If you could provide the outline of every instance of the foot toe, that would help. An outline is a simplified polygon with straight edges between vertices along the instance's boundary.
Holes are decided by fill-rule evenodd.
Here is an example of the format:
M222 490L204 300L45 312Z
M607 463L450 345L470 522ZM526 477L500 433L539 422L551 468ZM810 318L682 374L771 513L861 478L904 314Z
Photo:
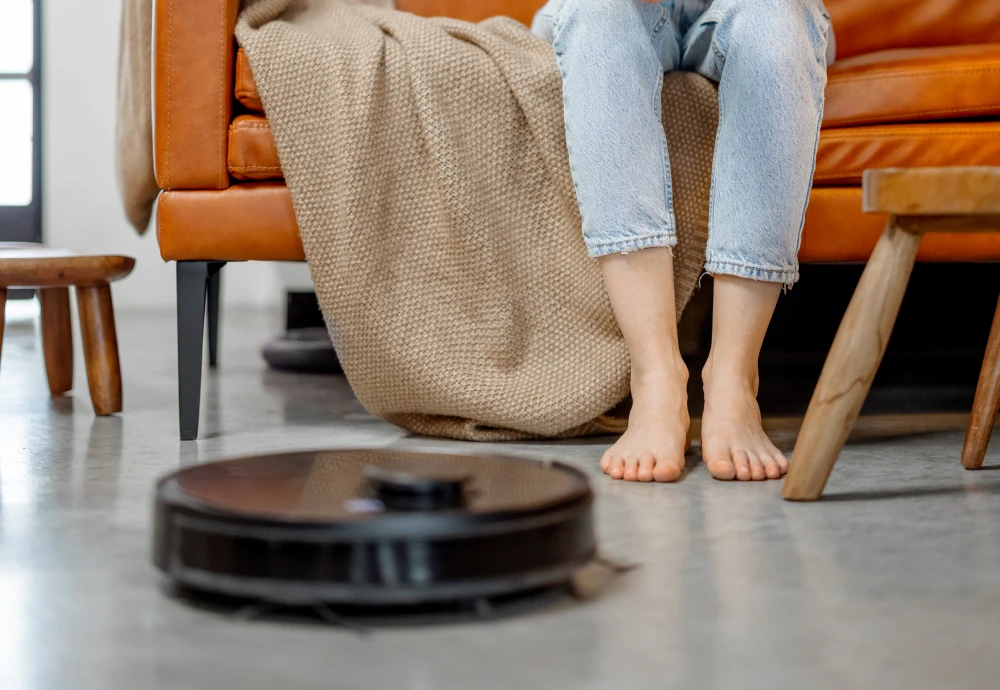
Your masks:
M776 459L771 455L763 454L759 457L763 466L765 474L768 479L778 479L782 475Z
M703 458L705 463L713 477L719 480L728 481L732 480L736 478L736 471L731 456L728 451L706 450L703 454Z
M780 475L783 476L787 473L789 465L788 459L780 452L775 455L775 461L778 466L780 471Z
M741 481L750 481L752 477L750 467L749 455L743 450L735 450L732 455L732 459L736 474L736 478Z
M638 479L639 455L631 454L625 459L623 476L622 478L626 481L637 481Z
M639 482L649 482L653 481L653 471L655 463L654 455L650 452L646 452L641 455L639 459L637 478Z
M767 477L762 460L757 453L752 450L747 453L749 461L751 477L752 481L764 481Z
M663 458L657 458L652 474L653 479L658 482L665 483L673 482L679 479L683 465L676 462L672 462Z
M608 468L606 474L613 479L621 479L625 474L625 459L619 455L613 455L608 463Z

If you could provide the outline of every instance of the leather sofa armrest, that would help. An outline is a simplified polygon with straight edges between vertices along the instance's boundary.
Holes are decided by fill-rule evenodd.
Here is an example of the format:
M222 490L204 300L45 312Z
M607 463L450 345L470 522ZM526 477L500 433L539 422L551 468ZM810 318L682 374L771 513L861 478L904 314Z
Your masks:
M226 189L229 185L227 166L227 146L228 128L232 115L235 46L234 29L240 2L236 0L155 0L154 14L153 75L154 151L156 180L162 189Z

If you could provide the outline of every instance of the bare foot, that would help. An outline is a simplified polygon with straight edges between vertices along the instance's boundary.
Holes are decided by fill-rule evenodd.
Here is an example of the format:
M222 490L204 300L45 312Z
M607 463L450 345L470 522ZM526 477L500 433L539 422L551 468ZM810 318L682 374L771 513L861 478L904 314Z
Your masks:
M688 410L686 389L688 372L681 364L678 369L645 376L633 376L632 394L633 406L629 416L628 429L601 459L600 468L613 479L644 482L673 482L679 478L684 467L688 431L690 422Z
M787 472L788 462L784 455L775 447L762 429L761 415L756 398L758 383L755 374L750 381L744 376L713 372L711 360L703 370L705 404L702 421L702 455L709 470L716 479L725 480L756 481L781 478Z

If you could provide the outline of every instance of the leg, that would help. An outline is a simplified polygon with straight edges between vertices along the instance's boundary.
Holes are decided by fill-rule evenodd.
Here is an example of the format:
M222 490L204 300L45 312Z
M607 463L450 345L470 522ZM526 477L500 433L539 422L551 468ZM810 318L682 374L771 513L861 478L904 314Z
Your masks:
M209 363L211 368L216 368L218 360L218 342L220 311L221 281L221 272L224 262L213 262L209 264L208 295L207 301L208 315Z
M836 460L851 430L869 390L888 343L916 257L921 235L900 230L893 219L882 235L865 269L841 323L813 395L794 449L793 460L782 494L788 500L818 500Z
M608 292L631 357L633 406L627 432L602 458L601 467L610 477L635 481L674 481L682 472L687 435L686 374L677 343L672 257L669 250L676 242L669 166L660 110L663 71L677 68L680 47L674 27L663 7L638 0L565 0L556 14L554 46L563 79L567 144L583 222L583 232L590 256L598 257Z
M682 66L719 81L720 120L713 166L710 230L705 269L716 276L712 349L703 374L706 400L702 423L702 452L709 470L718 479L762 480L782 477L788 462L764 434L756 398L758 383L757 358L782 285L798 280L798 248L813 176L826 79L825 56L829 22L818 0L716 0L685 37Z
M199 421L201 384L203 358L206 292L209 274L209 263L204 261L178 261L177 266L177 316L180 440L193 440L197 438Z
M998 302L978 385L970 423L962 452L962 464L968 469L981 469L1000 405L1000 302Z
M69 292L68 288L44 288L37 291L41 309L41 322L42 340L46 370L50 391L53 396L71 391L73 383L73 344Z
M683 469L690 420L687 408L687 371L680 354L677 335L672 256L668 248L653 248L627 255L613 254L599 260L612 305L628 348L632 364L631 383L633 402L627 431L612 448L605 453L601 461L602 470L616 480L670 482L678 479Z
M784 475L788 466L786 458L769 440L762 428L760 411L756 399L758 384L758 360L763 340L781 289L780 283L754 281L720 274L715 280L712 343L711 350L703 372L705 403L702 425L702 455L709 470L716 479L745 481L752 480L777 479Z
M556 15L554 47L562 76L567 146L583 224L583 234L591 257L655 247L667 247L676 245L667 144L661 121L661 93L664 69L675 69L679 58L679 43L674 29L663 7L638 0L565 0Z
M707 272L791 285L798 279L798 249L815 166L826 81L826 30L830 27L819 0L716 0L686 37L683 66L719 81L720 117L714 158L709 241L707 251Z
M77 288L77 297L84 353L92 402L97 415L104 416L122 411L122 386L115 324L110 285Z

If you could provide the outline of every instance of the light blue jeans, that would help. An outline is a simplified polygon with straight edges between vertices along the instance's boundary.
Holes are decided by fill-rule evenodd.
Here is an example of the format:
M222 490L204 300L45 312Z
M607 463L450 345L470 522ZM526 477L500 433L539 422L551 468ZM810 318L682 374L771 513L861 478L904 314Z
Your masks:
M664 71L695 71L719 83L720 120L714 157L706 272L790 285L798 280L798 249L814 172L826 81L827 52L832 39L829 16L821 0L663 0L658 5L635 0L551 0L535 21L536 33L551 18L555 51L563 79L567 145L588 251L592 257L677 244L667 143L661 123L661 93Z

